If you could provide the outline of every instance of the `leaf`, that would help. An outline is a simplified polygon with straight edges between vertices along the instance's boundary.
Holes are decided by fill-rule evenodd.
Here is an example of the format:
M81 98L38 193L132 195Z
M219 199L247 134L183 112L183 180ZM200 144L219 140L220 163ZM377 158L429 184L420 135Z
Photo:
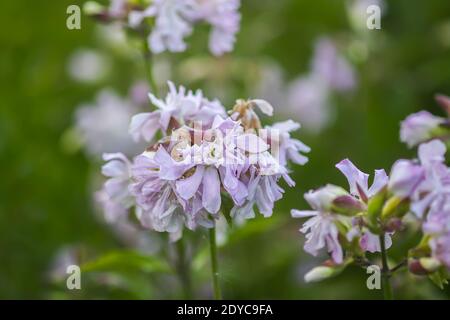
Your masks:
M445 274L441 271L440 270L433 273L428 276L433 283L435 284L442 290L444 289L444 285L448 284L448 280L446 279Z
M161 272L171 272L170 266L164 261L156 257L145 255L135 251L125 250L123 251L113 251L99 257L82 265L81 270L85 272L120 271L122 272L139 271L146 273Z

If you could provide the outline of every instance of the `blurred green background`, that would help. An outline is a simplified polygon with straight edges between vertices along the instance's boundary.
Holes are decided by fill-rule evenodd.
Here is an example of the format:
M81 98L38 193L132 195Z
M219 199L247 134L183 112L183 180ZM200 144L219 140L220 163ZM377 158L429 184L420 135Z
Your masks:
M243 19L234 52L222 59L214 59L206 51L206 29L199 28L189 40L189 49L186 53L162 55L172 65L174 81L194 88L202 88L207 96L215 96L217 87L223 87L225 105L231 105L236 98L251 96L250 86L260 60L275 62L281 67L288 81L308 71L315 39L324 35L335 39L356 70L358 85L353 94L334 96L335 121L317 135L301 130L295 135L312 148L309 164L302 167L296 166L292 175L298 186L286 190L285 197L277 203L273 217L266 220L259 218L232 232L227 243L219 249L224 294L226 298L322 299L381 299L381 292L367 290L365 271L352 266L339 277L316 284L304 284L303 275L322 260L305 254L302 248L303 237L298 231L302 221L290 218L290 208L306 208L303 193L326 183L347 184L333 165L347 156L365 172L380 168L388 169L399 157L413 157L415 152L399 142L399 122L410 113L424 109L440 114L433 100L434 93L450 94L450 2L446 0L388 0L381 30L367 31L356 30L349 22L348 2L341 0L242 0ZM9 1L0 1L0 168L0 298L180 298L181 294L176 278L169 273L156 270L133 272L119 270L105 279L101 274L83 276L83 290L70 292L65 289L64 281L51 281L48 276L57 253L64 247L76 247L89 259L124 247L109 227L95 215L92 203L92 177L99 169L99 163L91 160L83 151L69 151L64 136L73 125L75 108L82 102L91 101L102 87L111 87L125 96L133 80L145 75L139 56L124 56L104 46L95 34L97 23L82 14L81 30L66 29L66 6L84 1ZM67 63L72 53L79 48L97 49L110 56L112 68L108 77L92 85L72 80L67 71ZM202 231L186 233L188 255L193 261L193 280L197 297L207 298L211 294L208 261L202 256L208 241ZM427 280L400 273L394 282L396 298L443 299L450 297L450 289L441 291ZM211 77L190 79L184 72L188 59L211 62ZM389 254L393 257L401 257L414 235L395 242ZM163 244L155 259L171 259L175 250L157 235ZM234 74L225 66L235 65Z

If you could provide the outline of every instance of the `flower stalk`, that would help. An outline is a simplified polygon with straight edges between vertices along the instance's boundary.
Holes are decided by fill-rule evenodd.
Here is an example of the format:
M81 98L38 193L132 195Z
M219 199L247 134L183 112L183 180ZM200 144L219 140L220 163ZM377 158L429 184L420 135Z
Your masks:
M146 70L148 83L149 83L150 89L154 94L158 94L158 87L155 80L153 76L153 66L152 62L153 60L153 56L151 52L149 51L147 41L146 42L144 38L143 45L143 55L144 65Z
M181 238L176 242L177 256L177 272L179 276L183 291L184 299L192 299L193 295L192 294L192 286L190 268L190 264L186 258L186 250L184 240L185 239Z
M210 254L211 260L211 265L212 275L213 285L214 299L217 300L221 300L222 296L219 281L218 259L217 256L216 234L216 230L215 227L209 229Z
M383 233L379 236L380 240L381 253L382 263L382 284L384 296L385 301L386 300L393 300L393 295L392 288L390 282L390 272L387 260L387 255L385 243L385 233Z

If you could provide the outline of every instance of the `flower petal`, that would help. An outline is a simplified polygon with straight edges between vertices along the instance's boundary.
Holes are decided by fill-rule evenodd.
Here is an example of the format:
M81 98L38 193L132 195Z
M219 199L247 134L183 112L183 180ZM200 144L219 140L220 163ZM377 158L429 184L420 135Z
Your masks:
M219 211L221 204L220 183L220 179L217 170L213 167L207 167L204 173L203 181L202 198L202 203L205 209L209 212L213 214L217 213Z

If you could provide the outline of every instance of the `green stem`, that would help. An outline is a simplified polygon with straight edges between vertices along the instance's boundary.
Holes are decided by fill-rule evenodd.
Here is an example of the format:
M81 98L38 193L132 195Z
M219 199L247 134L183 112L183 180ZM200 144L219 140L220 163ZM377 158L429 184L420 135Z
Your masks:
M186 258L186 252L183 237L177 241L176 245L177 249L177 269L180 280L183 290L185 299L192 299L192 286L190 274L190 264Z
M384 298L386 300L393 300L393 295L392 288L390 282L390 272L387 260L387 256L385 244L385 233L382 233L379 237L381 250L382 264L382 275Z
M215 227L209 229L210 254L211 258L211 262L212 276L213 282L214 298L217 300L221 300L222 298L219 282L218 260L217 256L216 237L216 232Z
M152 63L153 59L153 56L149 49L146 39L144 39L143 52L143 58L144 60L147 77L151 92L156 95L158 94L158 87L153 76L153 67Z

